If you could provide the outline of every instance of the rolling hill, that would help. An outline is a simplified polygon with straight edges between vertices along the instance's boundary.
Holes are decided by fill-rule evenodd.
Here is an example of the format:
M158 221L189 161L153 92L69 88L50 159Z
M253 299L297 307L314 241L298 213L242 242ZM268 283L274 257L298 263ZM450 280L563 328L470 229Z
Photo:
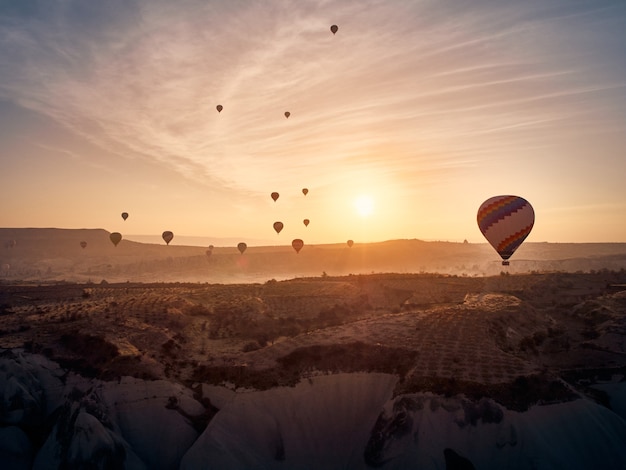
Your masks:
M291 247L288 239L280 246L249 246L243 255L233 246L217 246L209 253L207 247L175 245L175 240L171 245L144 243L122 240L116 248L109 239L110 233L101 229L11 228L0 228L0 276L6 280L47 281L168 282L262 282L272 278L283 279L306 276L337 275L382 272L429 272L464 275L491 275L499 273L503 269L498 256L488 244L459 243L408 239L362 244L357 242L350 248L345 244L306 245L298 255ZM626 267L626 243L525 243L513 257L506 272L517 273L536 271L585 271L605 269L618 270ZM81 248L81 241L86 242L86 248Z

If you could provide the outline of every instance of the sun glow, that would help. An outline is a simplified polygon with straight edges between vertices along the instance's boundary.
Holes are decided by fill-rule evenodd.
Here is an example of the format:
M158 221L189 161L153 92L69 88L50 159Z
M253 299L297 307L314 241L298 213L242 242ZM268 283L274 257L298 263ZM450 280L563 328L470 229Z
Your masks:
M374 205L373 199L367 195L360 195L355 199L354 204L356 210L358 214L362 217L368 217L373 213Z

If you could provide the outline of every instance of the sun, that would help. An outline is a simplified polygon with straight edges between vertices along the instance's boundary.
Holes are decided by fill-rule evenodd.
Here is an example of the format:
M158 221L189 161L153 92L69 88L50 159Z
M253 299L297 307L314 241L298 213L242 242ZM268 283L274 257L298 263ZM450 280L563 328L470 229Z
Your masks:
M356 198L354 202L354 206L358 215L362 217L368 217L373 213L374 205L373 199L367 195L361 195Z

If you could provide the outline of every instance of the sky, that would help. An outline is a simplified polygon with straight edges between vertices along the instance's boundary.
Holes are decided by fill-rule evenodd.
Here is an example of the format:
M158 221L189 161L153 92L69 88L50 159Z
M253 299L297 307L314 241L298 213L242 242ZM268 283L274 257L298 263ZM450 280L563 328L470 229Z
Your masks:
M485 242L475 220L479 205L492 196L508 193L526 198L535 209L535 224L528 242L626 242L626 0L471 0L264 0L107 0L0 0L0 151L0 227L102 228L128 235L153 235L170 229L176 235L286 244L299 237L307 243L366 242L405 238L411 239ZM285 224L280 235L273 230L276 220Z

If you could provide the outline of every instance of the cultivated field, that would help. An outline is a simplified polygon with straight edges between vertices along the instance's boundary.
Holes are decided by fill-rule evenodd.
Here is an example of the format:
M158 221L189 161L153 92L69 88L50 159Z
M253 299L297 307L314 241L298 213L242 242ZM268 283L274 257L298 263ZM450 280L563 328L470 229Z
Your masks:
M589 273L545 273L483 277L463 277L428 274L381 274L307 278L252 284L53 284L49 285L3 284L0 290L0 345L4 348L22 348L45 355L84 375L113 379L128 375L147 379L168 378L191 387L200 382L259 389L295 383L309 376L344 371L390 372L399 375L398 393L425 389L447 393L491 394L512 401L511 392L523 380L535 377L544 399L559 399L566 395L563 386L546 390L544 386L564 377L578 389L600 374L622 373L626 364L625 327L626 293L620 291L626 280L624 271Z

